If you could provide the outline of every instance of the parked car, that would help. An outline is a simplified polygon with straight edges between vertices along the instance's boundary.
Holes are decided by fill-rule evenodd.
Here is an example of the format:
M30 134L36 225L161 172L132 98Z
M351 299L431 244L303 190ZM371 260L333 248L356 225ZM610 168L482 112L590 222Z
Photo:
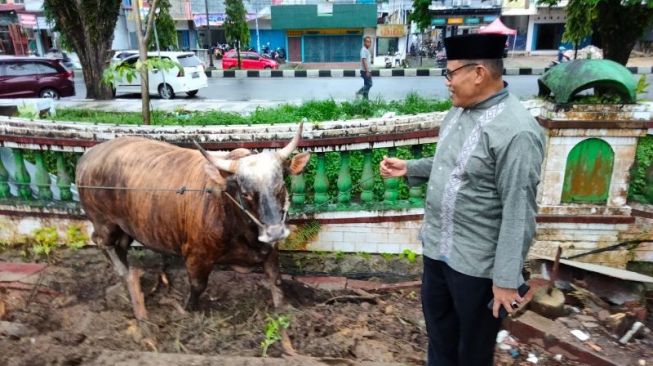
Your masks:
M66 52L63 52L56 48L50 48L46 53L44 56L46 58L59 60L62 65L64 65L67 69L72 70L75 68L73 61Z
M264 57L255 52L241 52L241 69L278 69L278 62L274 60ZM236 50L231 50L224 55L222 61L222 69L234 69L238 67L238 62Z
M181 65L181 69L176 67L165 71L165 72L155 69L149 71L149 92L152 96L157 94L164 99L171 99L180 93L185 93L189 96L194 96L198 93L199 89L207 87L208 83L204 68L200 60L191 52L160 52L161 58L170 60ZM137 72L137 76L130 81L125 77L114 82L113 89L114 95L124 93L141 93L141 79ZM139 58L138 54L129 56L118 62L134 67ZM147 57L158 57L159 52L149 52Z
M0 56L0 98L29 98L33 97L54 98L66 97L75 95L74 76L73 71L65 68L59 60L45 58L27 57Z
M138 55L140 51L136 50L117 50L119 51L115 51L113 56L111 60L111 63L119 62L122 61L131 56Z

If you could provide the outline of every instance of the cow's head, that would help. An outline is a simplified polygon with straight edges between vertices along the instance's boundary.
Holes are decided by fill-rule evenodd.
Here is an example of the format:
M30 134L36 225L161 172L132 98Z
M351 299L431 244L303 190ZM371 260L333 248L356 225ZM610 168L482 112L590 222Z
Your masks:
M209 161L205 169L210 178L216 185L223 186L225 182L236 186L238 196L233 203L240 205L252 215L254 221L258 221L259 227L259 233L258 240L272 245L286 238L290 234L285 222L290 203L284 180L285 174L299 175L309 161L310 154L306 152L289 157L298 146L304 124L300 124L299 129L294 137L285 147L278 151L267 151L253 155L247 149L237 149L228 154L221 154L211 153L201 150L203 154ZM232 198L224 197L227 201Z

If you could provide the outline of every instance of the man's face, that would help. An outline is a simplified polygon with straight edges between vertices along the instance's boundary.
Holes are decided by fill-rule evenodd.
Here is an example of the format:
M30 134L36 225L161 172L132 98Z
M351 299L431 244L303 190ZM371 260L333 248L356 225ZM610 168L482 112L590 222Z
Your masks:
M364 44L365 48L368 48L368 50L371 46L371 39L369 38L365 38L364 40Z
M464 60L449 60L447 63L447 67L448 79L445 77L445 85L448 89L451 97L453 106L466 108L471 105L475 100L479 81L476 72L476 64L474 64Z

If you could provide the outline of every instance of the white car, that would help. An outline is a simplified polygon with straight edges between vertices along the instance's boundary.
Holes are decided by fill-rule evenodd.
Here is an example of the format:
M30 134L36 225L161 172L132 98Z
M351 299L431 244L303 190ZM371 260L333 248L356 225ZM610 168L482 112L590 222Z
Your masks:
M161 70L155 69L149 71L149 91L150 95L154 95L158 94L162 99L173 99L178 93L185 93L189 96L195 96L200 89L208 86L207 78L202 62L191 52L160 52L161 58L170 60L181 65L182 69L176 67L162 72ZM114 95L125 93L141 93L141 79L138 73L130 82L124 77L115 81L113 87L114 91ZM125 58L119 62L134 66L139 59L139 55L133 55ZM159 52L148 52L148 57L159 57Z

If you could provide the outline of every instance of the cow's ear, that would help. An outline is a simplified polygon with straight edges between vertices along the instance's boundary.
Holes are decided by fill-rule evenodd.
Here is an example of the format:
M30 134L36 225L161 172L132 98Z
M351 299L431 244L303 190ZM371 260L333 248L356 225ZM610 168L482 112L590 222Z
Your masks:
M310 152L303 152L296 155L292 158L288 167L289 174L295 175L300 174L309 162L310 158Z
M233 174L229 172L223 171L217 168L216 166L209 162L204 163L204 171L208 176L211 182L221 190L224 190L226 187L227 178Z

